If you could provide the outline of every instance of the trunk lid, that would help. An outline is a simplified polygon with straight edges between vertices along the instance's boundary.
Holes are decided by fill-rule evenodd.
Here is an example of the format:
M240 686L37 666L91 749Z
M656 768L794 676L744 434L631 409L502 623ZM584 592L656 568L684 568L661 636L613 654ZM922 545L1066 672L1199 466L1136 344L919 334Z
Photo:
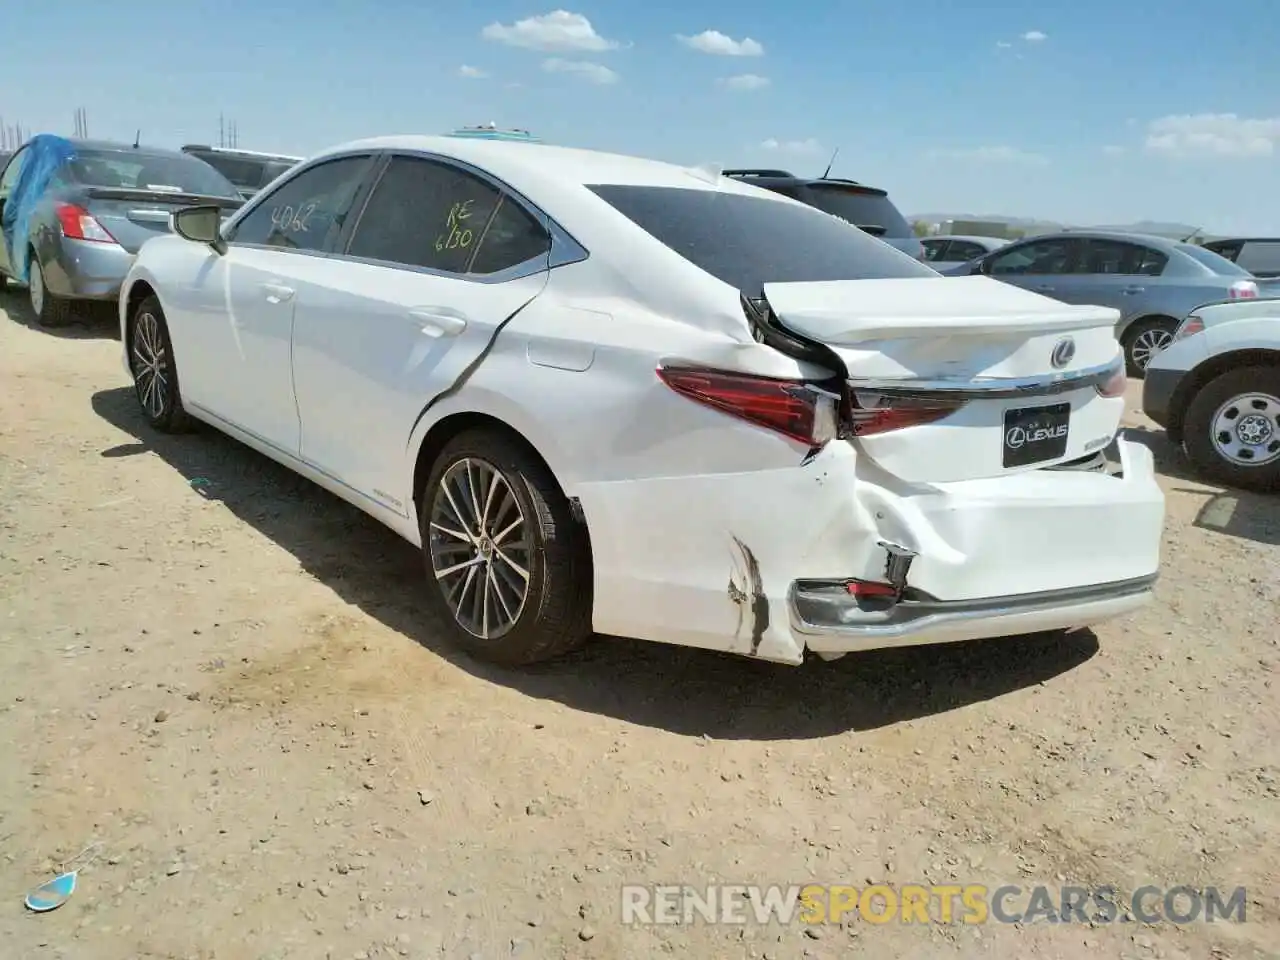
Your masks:
M173 212L186 207L201 205L214 205L222 207L224 218L240 207L244 201L230 198L138 189L93 187L86 191L88 212L129 252L136 253L148 239L170 232L170 217Z
M1119 311L1104 307L1067 305L985 277L927 278L764 284L764 297L778 323L791 333L826 346L842 364L852 397L861 408L935 401L949 411L933 421L854 438L854 442L885 469L911 482L950 482L1039 468L1083 458L1107 445L1118 430L1124 399L1101 395L1096 385L1110 379L1119 368L1120 352L1114 333Z

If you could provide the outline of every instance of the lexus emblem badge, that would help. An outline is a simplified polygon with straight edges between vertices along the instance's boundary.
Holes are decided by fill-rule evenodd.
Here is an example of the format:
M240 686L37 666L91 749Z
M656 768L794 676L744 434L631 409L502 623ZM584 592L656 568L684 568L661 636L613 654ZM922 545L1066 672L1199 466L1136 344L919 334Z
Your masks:
M1068 337L1059 341L1055 346L1051 354L1051 364L1056 369L1060 369L1068 365L1074 357L1075 351L1075 344L1072 338Z

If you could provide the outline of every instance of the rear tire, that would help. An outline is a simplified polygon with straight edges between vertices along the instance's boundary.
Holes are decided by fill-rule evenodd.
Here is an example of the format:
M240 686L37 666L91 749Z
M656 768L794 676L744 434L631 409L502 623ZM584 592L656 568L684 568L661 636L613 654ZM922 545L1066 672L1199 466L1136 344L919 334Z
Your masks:
M57 328L66 326L71 320L71 301L53 294L47 290L42 267L33 248L30 255L29 270L29 294L31 307L39 325L45 328Z
M455 644L480 660L508 666L521 666L554 658L584 644L591 634L592 586L589 544L584 527L573 518L568 501L550 472L524 445L492 429L467 430L449 442L436 459L420 497L419 515L429 604Z
M1122 341L1128 376L1139 377L1143 376L1146 366L1154 355L1170 345L1179 323L1171 318L1157 317L1143 320L1130 327L1125 333Z
M1184 420L1184 446L1189 458L1207 477L1237 488L1262 492L1280 489L1280 366L1255 366L1228 371L1203 386L1192 399Z
M172 344L163 311L157 298L153 296L145 299L137 308L129 323L129 366L134 378L135 394L143 414L152 428L163 433L181 433L189 430L192 423L182 404L178 377Z

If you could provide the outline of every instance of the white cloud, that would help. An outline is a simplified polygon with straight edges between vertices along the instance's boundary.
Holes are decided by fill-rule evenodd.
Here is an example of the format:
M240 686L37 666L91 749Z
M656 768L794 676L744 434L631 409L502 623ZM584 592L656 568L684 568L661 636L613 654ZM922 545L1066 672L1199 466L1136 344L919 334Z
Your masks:
M1000 49L1008 49L1012 47L1012 43L1008 41L997 41L996 47Z
M1109 156L1117 156L1125 154L1127 151L1124 146L1114 145L1106 145L1101 148L1103 153Z
M508 25L495 22L483 28L481 35L484 39L517 47L548 52L577 51L600 52L618 48L618 43L604 38L597 33L586 16L562 10L556 10L547 14L525 18Z
M718 83L726 89L734 91L755 91L769 86L771 82L767 77L749 73L719 79Z
M458 75L464 78L475 79L483 79L489 76L487 72L479 68L463 64L458 71Z
M551 58L544 61L542 67L546 72L569 74L575 75L591 83L598 85L608 85L616 83L620 76L612 70L602 65L586 61L573 61L556 58Z
M677 40L692 49L708 54L726 56L762 56L765 50L760 43L748 37L738 41L716 30L707 30L694 36L677 35Z
M1184 156L1248 157L1272 156L1280 142L1280 118L1245 118L1232 113L1218 114L1172 115L1151 121L1147 128L1146 148L1151 151Z
M971 148L933 150L930 155L935 158L986 163L1042 165L1049 161L1041 155L1004 145L996 145Z
M777 139L771 138L764 141L759 145L765 150L799 154L815 154L823 152L822 146L814 137L801 140L791 140L781 141Z
M1046 33L1038 30L1031 30L1021 35L1021 39L1027 42L1037 43L1045 41L1048 37Z

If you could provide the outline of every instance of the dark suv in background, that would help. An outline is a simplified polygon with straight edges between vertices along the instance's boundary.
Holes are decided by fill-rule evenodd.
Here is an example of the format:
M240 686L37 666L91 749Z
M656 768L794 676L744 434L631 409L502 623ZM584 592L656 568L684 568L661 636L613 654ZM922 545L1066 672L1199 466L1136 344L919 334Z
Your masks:
M1203 247L1235 263L1257 277L1267 279L1280 277L1280 238L1225 238L1202 243Z
M189 144L182 147L182 152L197 157L212 166L231 182L246 200L250 198L277 177L297 164L302 158L228 148Z
M769 169L733 169L723 171L723 175L781 194L841 218L883 241L919 260L924 260L924 249L909 224L890 199L886 191L851 180L825 177L815 178L799 177L785 170Z

